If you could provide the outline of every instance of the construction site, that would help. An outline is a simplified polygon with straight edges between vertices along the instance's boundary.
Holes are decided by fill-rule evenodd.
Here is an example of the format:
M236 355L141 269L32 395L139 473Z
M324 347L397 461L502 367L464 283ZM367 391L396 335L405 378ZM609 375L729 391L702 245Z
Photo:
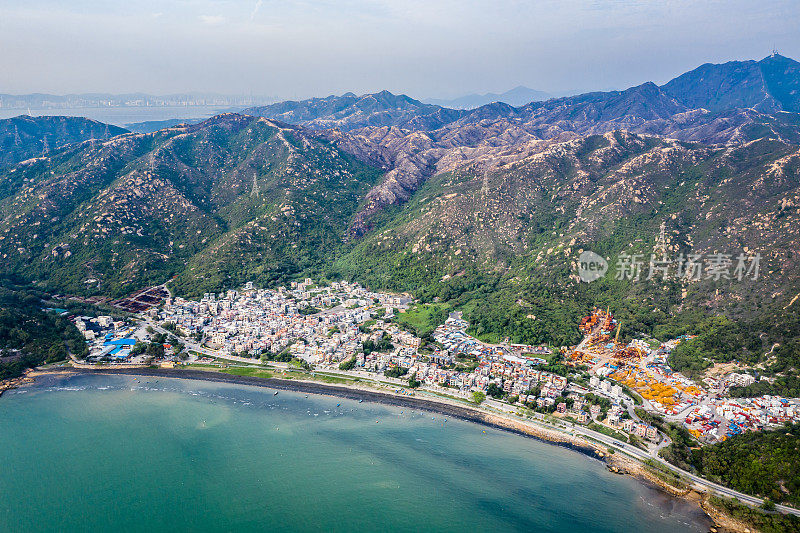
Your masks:
M614 318L609 309L594 308L591 314L582 318L577 328L585 335L584 340L568 355L568 360L574 364L584 364L593 369L609 364L618 367L630 361L637 362L647 354L646 347L635 342L625 345L619 342L621 326Z
M651 409L669 415L674 415L696 404L706 393L691 380L673 372L663 359L654 357L657 352L670 351L681 339L660 345L655 351L648 342L636 339L628 343L620 342L620 333L622 325L613 316L609 309L594 308L591 313L580 320L578 327L585 337L567 356L568 363L575 365L587 365L592 376L607 377L626 387L640 396Z

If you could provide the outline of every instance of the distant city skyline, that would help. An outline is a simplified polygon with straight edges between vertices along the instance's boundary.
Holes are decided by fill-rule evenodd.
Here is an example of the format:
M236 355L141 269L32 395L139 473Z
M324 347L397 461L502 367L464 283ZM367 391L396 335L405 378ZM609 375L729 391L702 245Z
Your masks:
M493 2L442 0L437 2L380 0L307 1L211 0L101 2L97 0L77 0L66 5L56 0L1 0L0 5L0 68L4 74L0 93L144 93L159 95L190 92L235 95L271 95L278 99L297 99L349 92L364 93L385 89L417 98L452 98L472 93L503 92L520 85L554 94L620 89L650 81L660 84L703 63L763 58L775 48L787 57L800 58L800 4L787 0L773 0L755 4L745 0L693 2L681 0L650 2L641 0L524 2L505 0Z

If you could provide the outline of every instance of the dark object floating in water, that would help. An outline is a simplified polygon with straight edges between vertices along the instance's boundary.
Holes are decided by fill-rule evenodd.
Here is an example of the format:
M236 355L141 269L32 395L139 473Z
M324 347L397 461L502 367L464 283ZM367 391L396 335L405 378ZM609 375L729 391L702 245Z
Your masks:
M278 395L278 391L275 391L273 395L275 396Z

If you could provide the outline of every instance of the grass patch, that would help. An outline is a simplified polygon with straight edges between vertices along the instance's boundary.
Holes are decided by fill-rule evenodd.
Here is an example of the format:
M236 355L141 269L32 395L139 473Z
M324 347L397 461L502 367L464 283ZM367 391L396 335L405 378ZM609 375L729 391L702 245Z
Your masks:
M651 459L646 459L644 464L652 474L668 484L679 489L684 489L689 487L689 483L679 474L671 470L658 462Z
M315 372L313 375L309 372L302 370L288 370L284 373L276 373L271 376L277 379L294 380L298 379L321 382L331 384L351 384L360 381L358 378L350 379L340 376Z
M602 425L595 422L591 422L586 426L590 429L597 432L616 439L620 441L626 443L630 441L627 434Z
M243 367L231 367L218 370L223 373L240 376L253 377L268 379L275 376L269 371L257 368Z
M501 338L500 334L492 332L479 333L481 334L473 333L471 334L482 342L495 345L500 343L502 339Z
M450 305L442 303L440 304L417 304L411 307L404 313L399 313L395 318L395 322L406 330L410 331L420 337L430 333L439 325L445 321L448 315Z
M332 384L348 384L359 380L348 380L350 379L335 376L325 375L315 375L313 376L308 376L309 378L314 380Z

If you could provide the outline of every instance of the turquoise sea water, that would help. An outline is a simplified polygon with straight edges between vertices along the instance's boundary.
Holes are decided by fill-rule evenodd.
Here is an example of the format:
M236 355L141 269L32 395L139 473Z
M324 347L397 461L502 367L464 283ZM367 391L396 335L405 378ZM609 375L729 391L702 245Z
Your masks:
M707 531L709 523L695 506L669 498L631 478L609 474L602 463L568 449L426 412L334 398L250 387L183 380L110 376L43 377L32 386L7 393L0 400L0 531L199 531L481 531L652 532Z

